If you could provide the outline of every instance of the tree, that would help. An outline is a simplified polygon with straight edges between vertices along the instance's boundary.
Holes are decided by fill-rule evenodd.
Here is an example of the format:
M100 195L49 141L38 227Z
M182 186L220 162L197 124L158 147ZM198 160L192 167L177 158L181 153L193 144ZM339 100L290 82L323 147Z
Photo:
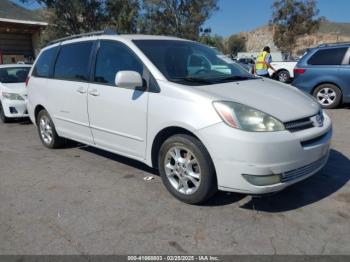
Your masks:
M316 6L316 0L275 0L275 1L272 7L273 11L271 22L274 29L274 42L281 51L291 55L296 46L296 41L298 37L306 34L310 34L318 30L320 22L323 18L317 18L319 11Z
M116 31L124 33L135 33L137 30L137 26L140 6L138 0L35 0L45 8L49 25L43 34L43 43L53 39L69 35L100 30L109 27L114 28ZM30 0L21 0L24 2L28 2Z
M119 33L136 33L138 30L139 15L140 9L140 5L138 0L108 0L106 4L107 14L107 26L115 29Z
M82 33L89 31L100 30L106 19L105 15L105 11L100 1L94 0L38 0L36 1L46 6L49 12L49 28L59 36Z
M246 39L242 36L236 34L229 37L226 43L226 48L227 52L233 56L236 56L238 52L246 51Z
M143 16L141 28L141 31L145 33L171 35L194 40L198 40L201 27L204 23L218 7L217 4L217 0L143 0Z
M200 42L206 45L213 47L215 47L222 52L225 52L225 50L222 37L217 35L211 36L213 35L209 35L205 34L201 36L200 36L198 40Z
M23 2L35 1L42 5L45 11L49 25L43 34L43 42L65 36L87 32L100 30L106 28L112 28L121 33L139 33L160 34L177 36L189 39L198 40L200 33L200 28L204 23L217 8L217 0L113 0L20 0Z

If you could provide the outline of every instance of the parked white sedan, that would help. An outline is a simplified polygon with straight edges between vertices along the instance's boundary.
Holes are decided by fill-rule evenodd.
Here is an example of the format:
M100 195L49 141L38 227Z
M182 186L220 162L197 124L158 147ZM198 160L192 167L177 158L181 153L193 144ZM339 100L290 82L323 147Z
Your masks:
M14 118L19 118L28 117L27 104L27 91L25 85L28 73L31 67L30 65L18 64L10 64L8 65L0 65L0 121L6 123L9 119Z

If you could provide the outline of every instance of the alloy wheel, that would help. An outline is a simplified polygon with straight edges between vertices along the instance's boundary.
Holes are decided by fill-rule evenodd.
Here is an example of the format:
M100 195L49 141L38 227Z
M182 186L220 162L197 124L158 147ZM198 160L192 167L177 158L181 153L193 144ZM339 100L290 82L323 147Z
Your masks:
M201 181L201 169L198 161L196 157L189 149L184 146L177 146L171 148L167 152L164 163L166 176L173 188L179 192L183 194L188 195L195 193L198 189L200 185Z
M53 137L53 132L52 123L50 119L47 116L43 115L40 119L39 124L39 128L41 137L44 142L44 143L48 145L52 143Z
M331 88L326 87L321 89L320 89L316 96L319 103L324 106L328 106L332 104L333 104L336 99L337 96L335 91Z
M279 73L278 77L280 82L286 83L288 81L289 77L287 73L283 72L282 72L280 73Z

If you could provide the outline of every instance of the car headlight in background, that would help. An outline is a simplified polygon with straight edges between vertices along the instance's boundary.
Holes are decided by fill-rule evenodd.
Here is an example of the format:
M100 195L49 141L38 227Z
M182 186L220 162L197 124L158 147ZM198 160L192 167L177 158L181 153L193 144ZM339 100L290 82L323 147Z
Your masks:
M233 102L219 101L221 102L213 102L214 107L218 113L225 123L234 128L240 129L245 131L256 132L266 132L281 131L285 130L283 123L277 119L265 113L258 110L245 105Z
M11 93L3 92L2 95L5 99L12 100L19 100L23 101L24 100L23 97L20 96L20 95L13 93Z

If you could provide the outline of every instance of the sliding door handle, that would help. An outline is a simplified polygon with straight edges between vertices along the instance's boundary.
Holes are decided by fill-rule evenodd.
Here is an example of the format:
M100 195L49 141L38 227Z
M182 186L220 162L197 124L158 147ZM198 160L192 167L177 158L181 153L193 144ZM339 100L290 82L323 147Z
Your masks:
M81 87L76 90L78 93L83 94L87 93L87 89L83 87Z

